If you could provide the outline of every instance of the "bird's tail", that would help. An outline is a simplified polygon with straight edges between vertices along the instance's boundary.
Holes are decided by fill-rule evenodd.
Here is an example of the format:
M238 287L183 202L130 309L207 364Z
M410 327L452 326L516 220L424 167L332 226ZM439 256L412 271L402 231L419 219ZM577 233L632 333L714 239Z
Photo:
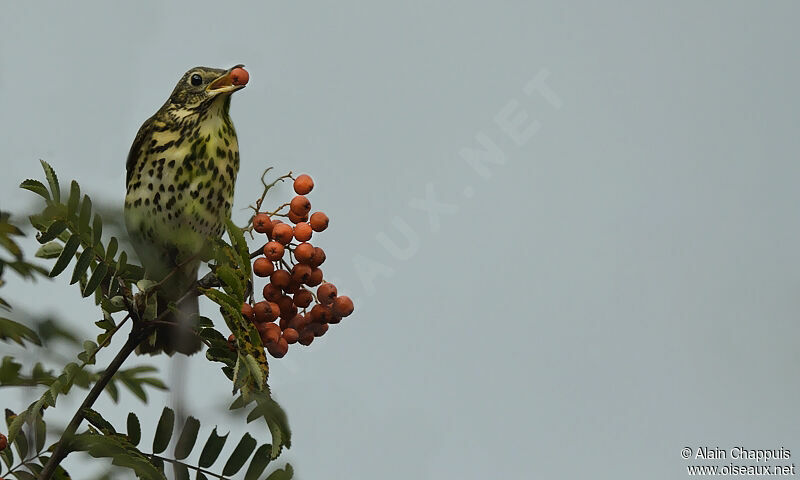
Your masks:
M137 347L136 353L153 355L163 352L171 356L176 352L188 355L192 355L201 349L202 343L199 337L193 332L199 316L199 304L197 295L185 295L193 287L197 278L197 267L188 272L177 272L163 284L158 295L157 314L160 322L154 333ZM169 304L183 297L183 300L175 304L175 309L170 311Z

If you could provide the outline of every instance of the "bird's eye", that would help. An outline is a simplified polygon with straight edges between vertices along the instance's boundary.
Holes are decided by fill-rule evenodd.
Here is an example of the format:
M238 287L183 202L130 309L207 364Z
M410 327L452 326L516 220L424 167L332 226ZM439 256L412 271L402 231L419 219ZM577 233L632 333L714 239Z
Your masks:
M202 76L196 73L191 76L191 77L190 81L193 86L198 86L202 84Z

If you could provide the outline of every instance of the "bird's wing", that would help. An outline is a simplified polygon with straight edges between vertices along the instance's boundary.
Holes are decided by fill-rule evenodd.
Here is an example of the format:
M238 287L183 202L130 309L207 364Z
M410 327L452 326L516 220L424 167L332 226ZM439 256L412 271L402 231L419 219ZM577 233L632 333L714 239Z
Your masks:
M144 148L144 145L148 138L156 117L155 115L146 120L139 129L129 152L126 163L126 169L127 173L126 178L126 184L129 184L135 168L137 159L141 155L140 150Z

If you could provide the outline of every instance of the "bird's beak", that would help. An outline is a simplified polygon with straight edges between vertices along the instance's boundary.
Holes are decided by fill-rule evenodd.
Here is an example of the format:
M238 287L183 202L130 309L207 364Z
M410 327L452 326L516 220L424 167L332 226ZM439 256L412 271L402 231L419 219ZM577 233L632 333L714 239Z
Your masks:
M231 68L222 75L209 84L207 91L214 94L227 93L231 93L246 87L245 83L238 83L236 80L231 74L236 68L241 69L245 65L240 64Z

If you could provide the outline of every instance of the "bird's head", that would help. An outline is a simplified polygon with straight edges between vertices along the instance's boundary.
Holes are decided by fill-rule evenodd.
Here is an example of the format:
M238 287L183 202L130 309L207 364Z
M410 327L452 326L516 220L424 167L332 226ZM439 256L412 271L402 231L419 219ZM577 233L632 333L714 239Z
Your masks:
M204 67L195 67L185 73L175 87L167 102L170 107L192 110L212 103L216 100L223 100L229 98L232 93L245 87L249 79L249 73L241 67L245 66L240 64L226 70Z

